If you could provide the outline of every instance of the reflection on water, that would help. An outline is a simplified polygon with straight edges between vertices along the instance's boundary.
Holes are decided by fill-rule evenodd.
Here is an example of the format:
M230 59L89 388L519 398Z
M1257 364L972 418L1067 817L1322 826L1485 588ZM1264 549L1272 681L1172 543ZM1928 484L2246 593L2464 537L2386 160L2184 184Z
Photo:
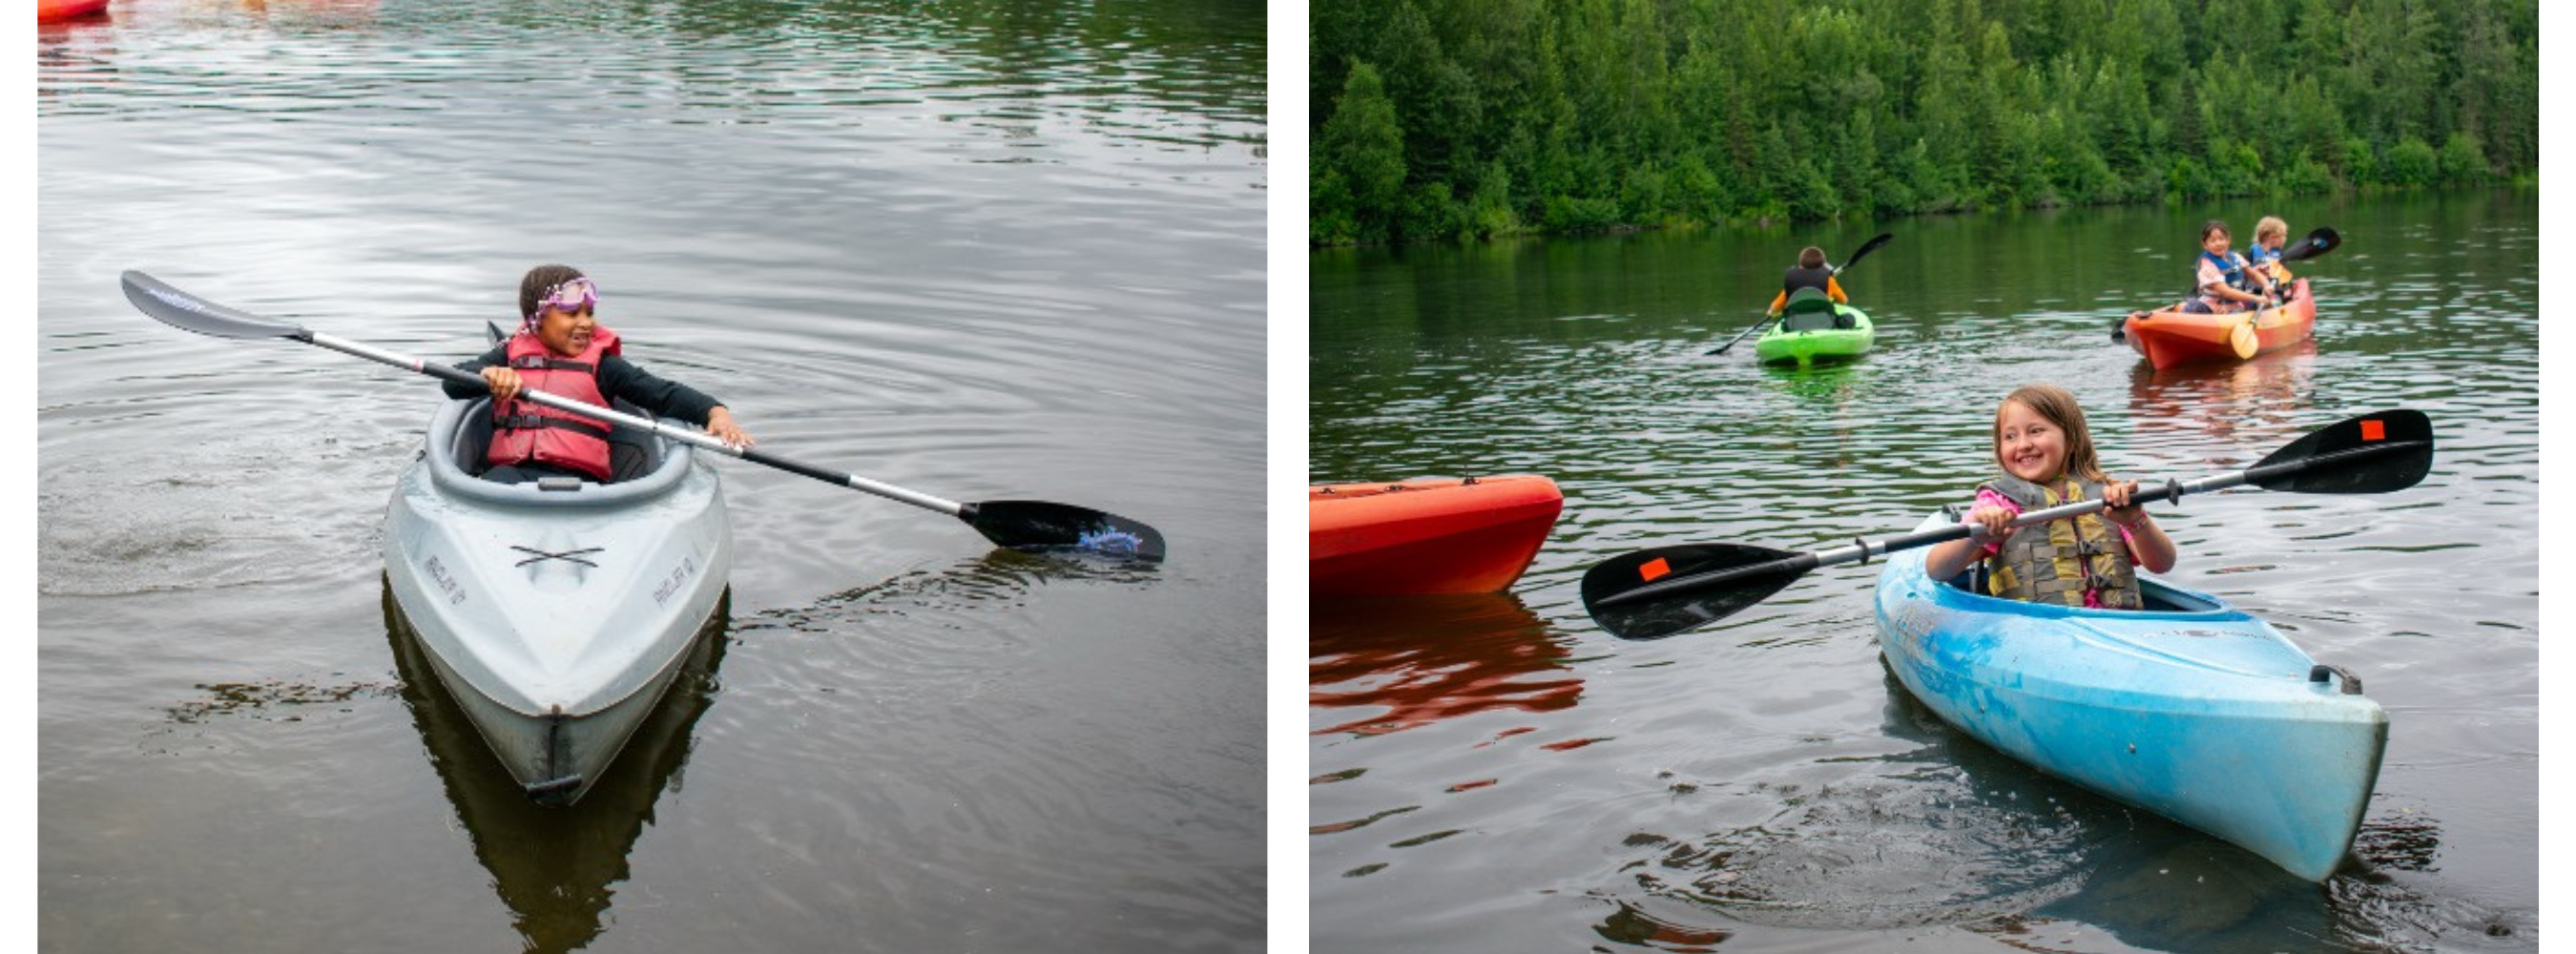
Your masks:
M436 675L386 586L381 598L386 633L401 682L401 692L457 816L530 953L581 950L601 933L619 884L629 876L628 859L640 834L654 822L653 807L663 791L679 789L692 744L691 729L714 700L725 644L730 594L720 603L708 627L701 631L667 692L584 799L571 807L544 807L528 799Z
M1697 928L1667 920L1645 910L1645 904L1622 900L1612 903L1613 912L1594 928L1601 938L1620 944L1665 951L1701 953L1712 951L1734 935L1723 929Z
M1570 672L1571 651L1518 598L1506 593L1326 600L1310 604L1309 705L1317 709L1360 708L1370 712L1312 732L1372 735L1395 732L1473 713L1496 710L1552 711L1576 705L1583 683Z
M2313 427L2313 415L2306 413L2306 395L2313 393L2318 361L2318 345L2313 337L2244 362L2187 364L2159 371L2141 357L2130 371L2129 417L2140 441L2181 445L2276 447L2287 444Z
M930 621L944 619L983 604L1017 606L1034 590L1056 583L1093 583L1127 587L1149 586L1160 577L1162 565L1081 552L1032 553L1008 549L995 549L936 570L920 570L819 597L808 604L761 611L757 626L773 625L811 632L832 632L881 616L919 615Z
M602 76L621 81L581 85L591 109L665 115L674 123L843 123L847 108L949 104L919 118L949 122L1008 141L1015 154L977 161L1065 164L1051 153L1068 109L1096 133L1169 147L1207 148L1261 143L1260 57L1260 6L1237 0L1216 3L1094 5L1071 0L923 5L885 2L832 2L793 6L738 0L667 6L582 6L558 10L534 33L526 9L488 2L384 10L373 0L117 0L115 23L148 47L177 40L173 52L202 53L198 30L237 40L241 31L269 31L281 52L343 68L310 74L292 62L269 63L257 96L229 105L247 112L310 113L381 96L415 97L381 104L399 110L482 105L439 85L473 77L455 70L457 56L472 55L495 73L580 55L580 70L526 69L542 85ZM169 63L117 57L106 17L39 27L38 91L46 116L184 107L187 94ZM583 38L610 30L645 38L661 55L623 62ZM614 73L641 69L661 78L639 87Z

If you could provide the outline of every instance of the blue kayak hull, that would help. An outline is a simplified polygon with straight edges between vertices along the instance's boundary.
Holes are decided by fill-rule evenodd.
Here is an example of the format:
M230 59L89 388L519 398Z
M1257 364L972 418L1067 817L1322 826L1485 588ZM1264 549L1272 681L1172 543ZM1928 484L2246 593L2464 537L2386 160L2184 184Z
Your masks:
M1928 578L1920 548L1890 556L1876 594L1879 639L1889 666L1911 693L1958 730L2041 770L2239 845L2310 881L2324 881L2343 863L2368 806L2388 736L2386 712L2340 677L2330 675L2268 624L2209 595L2140 577L2150 611L2119 611L2049 606L1977 595ZM1921 529L1934 529L1955 521L1936 514Z

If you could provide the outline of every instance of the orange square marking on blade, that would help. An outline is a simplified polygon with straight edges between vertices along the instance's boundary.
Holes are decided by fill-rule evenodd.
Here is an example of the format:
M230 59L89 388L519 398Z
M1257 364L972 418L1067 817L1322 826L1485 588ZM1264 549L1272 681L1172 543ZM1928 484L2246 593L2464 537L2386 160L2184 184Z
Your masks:
M2384 439L2385 435L2384 421L2371 419L2360 422L2362 437L2364 441L2376 441Z
M1663 558L1657 558L1639 566L1638 571L1642 581L1652 581L1666 575L1671 572L1668 562Z

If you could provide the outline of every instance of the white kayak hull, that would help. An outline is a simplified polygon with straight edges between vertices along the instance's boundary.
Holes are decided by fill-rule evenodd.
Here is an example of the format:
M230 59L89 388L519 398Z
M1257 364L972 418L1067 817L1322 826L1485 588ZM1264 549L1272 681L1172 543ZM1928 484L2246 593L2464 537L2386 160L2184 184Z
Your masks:
M439 678L511 775L537 800L568 805L588 790L656 704L722 601L732 555L729 522L716 472L685 444L647 437L650 472L620 483L497 484L469 475L458 460L476 460L487 436L485 401L451 402L435 416L423 454L400 476L389 504L382 542L388 587Z

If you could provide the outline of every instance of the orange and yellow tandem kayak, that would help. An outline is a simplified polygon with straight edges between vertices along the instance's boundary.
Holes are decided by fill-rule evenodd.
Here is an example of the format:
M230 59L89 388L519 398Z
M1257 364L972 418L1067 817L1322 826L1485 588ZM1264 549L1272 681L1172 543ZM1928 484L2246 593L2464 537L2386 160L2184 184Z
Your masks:
M1550 532L1562 508L1563 496L1549 477L1517 473L1485 477L1425 479L1391 483L1349 483L1309 486L1309 549L1310 597L1496 592L1507 589L1527 567Z
M2132 313L2122 328L2126 340L2158 370L2202 360L2242 360L2282 349L2312 336L2315 318L2315 305L2305 278L2294 283L2292 297L2286 303L2257 311L2219 314L2193 314L2171 310Z

